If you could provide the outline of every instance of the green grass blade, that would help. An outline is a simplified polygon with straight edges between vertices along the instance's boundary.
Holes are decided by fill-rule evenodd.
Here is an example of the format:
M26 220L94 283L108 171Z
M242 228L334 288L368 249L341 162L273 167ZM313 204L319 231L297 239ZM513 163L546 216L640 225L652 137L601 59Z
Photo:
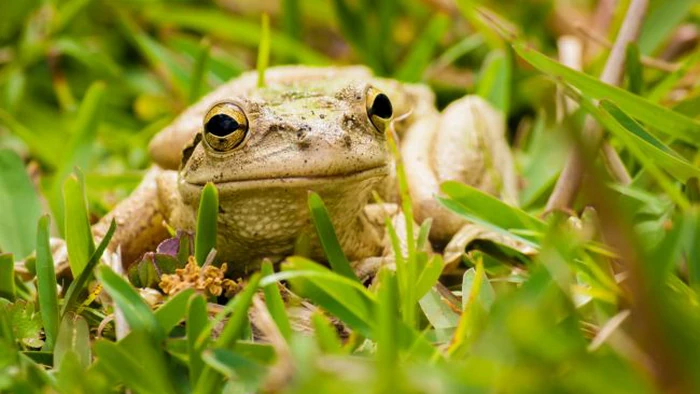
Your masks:
M677 85L700 61L700 51L696 51L689 55L680 65L677 69L670 73L655 85L648 95L648 100L652 102L657 103L664 99ZM696 103L695 108L700 108Z
M264 367L251 359L227 349L211 349L202 354L207 366L215 370L225 376L229 379L236 382L236 386L247 392L258 392L260 383L261 383L266 371Z
M359 282L359 280L352 269L348 260L340 245L329 215L324 203L318 194L314 192L309 192L308 201L311 217L317 232L320 241L327 258L333 270L341 275Z
M202 94L202 90L203 85L206 86L207 66L210 58L211 42L206 39L202 39L199 50L197 54L190 79L189 99L189 103L192 104L199 100Z
M15 286L14 263L14 256L10 253L0 253L0 298L4 298L11 301L15 299Z
M36 255L37 288L40 310L44 327L45 341L44 350L49 351L53 350L58 331L59 319L57 284L54 263L49 242L49 233L50 217L47 215L41 217L38 223Z
M292 332L289 320L285 308L284 302L277 284L272 284L263 288L266 306L269 312L276 324L281 334L286 340L290 340ZM262 263L261 272L264 278L275 273L272 264L268 259Z
M399 354L396 338L399 335L397 323L401 321L399 314L399 299L397 282L394 274L385 267L379 273L379 281L377 291L378 306L376 309L376 319L377 323L375 327L376 332L375 337L377 345L376 355L377 371L379 378L377 382L377 392L390 392L392 388L396 386L397 375L396 370Z
M270 25L269 16L265 13L263 13L261 23L261 35L257 58L257 84L258 88L262 88L266 86L265 79L265 72L269 65L270 51Z
M187 337L187 349L189 361L188 366L192 386L196 386L204 366L201 355L202 347L196 346L196 340L206 328L208 319L206 300L202 295L195 295L190 297L187 307L187 319L186 323Z
M507 117L510 108L512 80L512 61L508 51L502 50L493 50L486 59L482 67L476 89L476 94L482 97L486 100Z
M107 232L88 262L80 274L71 284L66 292L61 312L61 317L65 316L67 312L71 311L78 306L78 301L79 297L87 287L88 281L92 276L92 272L99 262L101 257L108 245L116 229L116 223L112 221Z
M59 329L53 356L53 362L54 368L59 369L64 358L67 353L72 352L76 354L80 364L83 368L87 368L91 362L91 355L90 332L87 320L79 315L70 313L61 320L61 324Z
M450 26L450 20L446 15L439 13L432 17L406 57L402 62L402 66L395 72L395 78L408 82L417 82L421 80L424 73L431 61L440 40Z
M218 210L219 206L218 191L213 183L208 182L202 191L200 201L197 218L197 229L195 235L195 257L199 267L204 264L208 255L212 249L216 248L216 243L218 223Z
M327 354L341 354L343 350L341 339L339 338L336 330L328 318L325 317L322 312L318 311L312 315L311 320L313 327L316 341L321 351Z
M644 90L643 69L641 62L640 54L638 46L634 43L630 43L627 47L624 68L625 66L625 74L627 78L627 90L636 95L642 95Z
M46 165L51 168L55 168L59 166L60 160L52 146L46 143L45 136L37 133L18 121L13 115L0 107L0 123L6 126L13 134L21 139L27 147L32 156Z
M539 70L553 77L561 78L567 83L578 89L585 95L595 99L607 99L613 102L631 116L664 133L687 142L695 146L700 145L700 122L664 107L658 105L624 90L604 83L592 77L564 66L529 47L520 43L512 45L516 52L525 60Z
M26 171L23 163L19 156L13 151L8 149L0 149L0 198L0 245L0 250L13 253L20 259L30 254L34 249L33 241L36 237L36 229L32 223L36 223L41 213L41 209L36 191Z
M241 338L248 321L248 310L252 302L253 297L258 288L260 280L260 274L256 272L249 280L244 290L240 293L230 302L234 307L233 314L224 327L220 335L215 341L214 346L220 349L235 349L236 341ZM203 368L198 382L195 388L194 393L200 394L211 393L215 392L222 380L215 369L208 365Z
M122 312L130 328L135 331L141 331L149 333L156 339L160 339L163 335L163 331L149 306L145 302L134 288L124 279L117 274L109 266L101 266L96 269L96 274L105 289Z
M438 201L449 209L471 221L477 223L502 234L515 238L533 247L538 247L539 243L538 238L532 235L514 234L512 230L525 230L538 234L543 234L546 230L546 224L539 219L488 194L473 187L453 181L449 181L441 184L441 190L448 198L438 197Z
M90 257L94 253L95 248L88 217L88 212L84 184L80 175L70 175L64 183L63 189L65 220L65 228L64 232L67 246L70 266L73 277L78 277L86 265Z
M262 30L258 23L254 22L215 10L198 7L169 5L167 7L155 5L147 8L143 14L144 18L157 25L164 26L177 26L183 29L190 29L207 35L214 38L219 38L233 43L255 48L259 45L262 34ZM331 62L327 56L310 48L304 44L284 34L271 30L271 53L277 57L293 59L300 63L314 65L323 65Z
M297 40L300 40L303 26L301 17L300 4L299 0L282 0L282 7L283 11L282 14L284 31L286 35Z
M194 293L194 289L185 289L170 298L156 310L154 314L159 325L166 335L185 318L187 311L187 306L190 298Z
M649 55L654 53L661 43L662 44L679 24L689 13L693 6L696 2L689 0L678 0L676 1L665 1L655 2L656 6L647 17L643 25L638 41L641 53Z

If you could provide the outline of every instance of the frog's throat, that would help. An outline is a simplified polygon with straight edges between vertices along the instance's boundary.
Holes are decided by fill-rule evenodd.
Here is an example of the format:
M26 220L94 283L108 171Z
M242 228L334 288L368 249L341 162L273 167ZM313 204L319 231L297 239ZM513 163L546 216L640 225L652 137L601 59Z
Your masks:
M368 179L375 178L379 179L387 176L391 173L390 168L390 163L344 174L310 176L306 175L302 176L293 176L262 178L241 179L218 181L212 181L222 193L228 190L261 189L278 187L301 188L307 188L311 189L315 186L344 183L345 184L364 181ZM181 178L180 182L183 187L201 189L206 183L194 182L189 182L185 179Z

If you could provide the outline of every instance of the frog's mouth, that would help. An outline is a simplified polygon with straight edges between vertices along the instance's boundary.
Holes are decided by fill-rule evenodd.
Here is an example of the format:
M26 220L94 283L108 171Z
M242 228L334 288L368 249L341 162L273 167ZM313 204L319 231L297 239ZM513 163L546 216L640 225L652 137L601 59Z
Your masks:
M374 178L379 179L390 174L390 165L386 164L369 168L346 173L336 174L312 175L302 175L296 176L292 174L283 176L260 178L261 177L251 178L224 179L222 180L212 179L211 181L222 191L231 190L256 189L262 189L276 187L292 187L297 188L318 186L336 184L350 184L367 180ZM205 186L206 182L192 182L183 177L183 183L192 187L201 188Z

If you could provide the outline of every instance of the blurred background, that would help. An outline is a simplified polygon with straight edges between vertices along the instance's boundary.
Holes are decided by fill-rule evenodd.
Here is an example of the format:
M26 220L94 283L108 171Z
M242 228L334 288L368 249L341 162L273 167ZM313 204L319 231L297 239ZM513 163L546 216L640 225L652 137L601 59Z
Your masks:
M271 64L366 64L378 74L406 81L427 83L436 91L440 107L465 94L475 93L487 96L508 116L510 138L516 150L522 181L522 206L533 209L541 208L564 161L565 152L558 149L555 119L555 84L517 58L493 26L493 20L555 58L558 37L573 34L585 45L585 69L593 75L599 74L609 45L621 23L628 1L562 0L500 1L448 0L285 0L230 0L208 1L180 0L25 0L0 2L0 146L16 152L34 176L59 224L62 219L59 181L78 166L86 176L90 206L94 215L101 215L138 183L143 169L149 165L146 148L148 140L181 111L211 89L246 70L254 69L263 13L271 17ZM695 1L652 0L639 44L640 54L658 57L658 62L671 62L690 53L697 43L700 12ZM660 98L666 104L691 111L699 96L693 72L687 74L684 94L669 93ZM653 84L670 71L657 68L646 68L643 79ZM532 144L539 132L549 133L546 145Z

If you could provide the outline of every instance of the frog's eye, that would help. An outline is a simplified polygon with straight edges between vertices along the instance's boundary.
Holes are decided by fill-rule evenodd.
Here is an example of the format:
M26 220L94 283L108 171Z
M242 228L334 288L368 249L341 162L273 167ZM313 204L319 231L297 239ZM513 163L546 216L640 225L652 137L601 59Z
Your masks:
M223 152L230 150L240 145L244 139L248 130L248 122L244 113L240 107L235 104L229 102L217 103L209 110L204 119L204 139L209 146L216 151Z
M387 129L393 115L393 107L387 95L372 87L369 87L366 94L366 106L369 119L378 131L383 132Z

